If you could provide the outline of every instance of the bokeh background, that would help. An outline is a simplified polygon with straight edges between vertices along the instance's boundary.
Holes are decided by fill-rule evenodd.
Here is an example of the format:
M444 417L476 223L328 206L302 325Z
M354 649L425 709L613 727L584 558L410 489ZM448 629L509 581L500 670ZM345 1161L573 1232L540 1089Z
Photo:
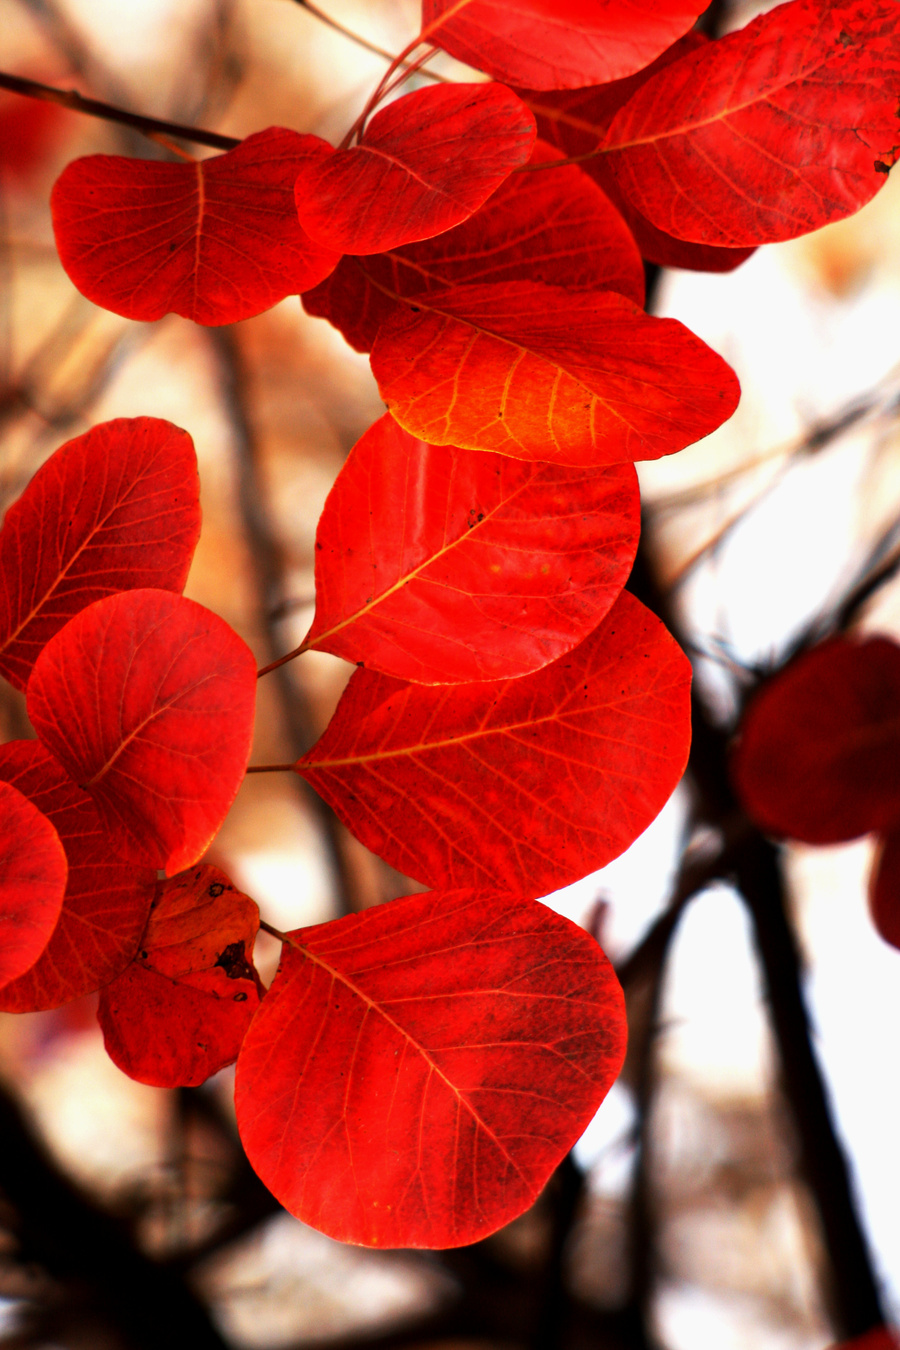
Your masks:
M205 1330L191 1344L269 1350L309 1345L390 1347L659 1346L663 1350L821 1350L833 1341L817 1219L799 1171L749 923L737 893L718 882L693 897L674 936L653 1013L652 1080L640 1133L633 1075L624 1076L535 1210L478 1248L456 1254L374 1253L337 1245L287 1216L254 1184L235 1140L229 1070L194 1092L163 1092L131 1082L106 1059L90 999L52 1013L0 1019L0 1343L44 1350L125 1350L149 1342L115 1312L103 1242L121 1242L134 1256L135 1298L185 1297ZM738 414L705 442L641 470L645 514L643 556L693 658L711 722L730 728L745 690L805 635L826 631L852 588L881 568L887 577L854 616L856 626L900 636L900 591L890 571L900 543L900 184L894 178L857 217L790 244L765 247L727 277L668 272L655 277L654 310L681 319L732 363L744 388ZM0 92L0 511L59 444L102 419L150 414L171 419L194 436L202 478L204 529L186 593L226 617L265 663L300 642L312 617L314 534L321 506L348 449L383 409L366 361L292 299L235 328L203 330L175 316L147 326L100 311L76 292L56 260L47 201L54 178L71 158L96 151L161 158L168 151L129 130ZM73 88L132 110L241 136L274 123L340 140L386 64L292 0L0 0L0 69ZM790 908L799 934L817 1046L888 1309L900 1317L900 1063L900 954L879 941L867 917L868 840L843 847L785 849ZM210 855L281 929L320 921L415 889L360 846L291 774L249 778ZM715 845L691 824L688 790L682 789L626 856L547 901L596 933L623 969L670 900L685 861ZM262 682L254 762L291 761L323 731L350 671L338 659L311 652ZM417 32L416 0L322 0L335 20L391 53ZM0 689L0 738L31 735L21 698ZM720 6L722 28L740 25L769 4ZM278 944L262 935L258 957L265 979L273 974ZM455 77L473 75L443 56L435 67ZM639 984L630 990L636 1017L650 1004Z

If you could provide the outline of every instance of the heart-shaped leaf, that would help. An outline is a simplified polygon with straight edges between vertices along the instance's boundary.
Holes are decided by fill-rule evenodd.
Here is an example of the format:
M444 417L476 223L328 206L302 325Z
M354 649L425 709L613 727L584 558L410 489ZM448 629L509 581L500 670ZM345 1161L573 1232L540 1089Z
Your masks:
M35 740L9 742L0 748L0 780L12 784L44 813L56 829L68 860L68 877L61 912L46 948L27 972L0 990L0 1011L29 1012L53 1008L92 992L115 977L135 955L156 887L156 871L116 858L93 801L75 785L55 758Z
M318 138L275 127L250 135L235 149L196 163L166 163L104 155L89 156L70 163L54 186L50 205L60 261L74 284L89 300L129 319L156 320L171 311L205 325L227 324L259 314L285 297L315 286L333 269L340 255L309 239L297 220L293 189L299 166L315 154L327 155L332 147Z
M499 886L519 894L547 893L601 867L624 850L651 822L675 788L685 765L690 741L690 664L660 622L626 591L587 640L553 664L523 678L447 687L408 684L361 669L354 674L325 734L295 766L362 842L408 876L432 886Z
M326 280L302 297L307 312L329 319L357 351L370 351L381 323L398 311L398 301L474 282L538 281L570 290L613 290L644 306L644 270L633 237L605 193L574 165L550 169L511 175L480 209L466 221L442 235L382 254L364 258L345 257ZM531 164L555 164L561 154L538 141L531 155Z
M193 865L206 849L226 815L245 773L252 735L256 680L255 662L249 648L223 620L194 602L159 590L136 590L95 602L67 624L41 652L28 685L27 708L39 737L94 801L110 837L110 846L127 858L174 873Z
M746 710L732 762L733 781L746 810L766 831L816 844L839 842L900 824L900 645L879 636L861 642L836 637L803 654L759 690Z
M386 414L355 445L326 502L317 530L315 619L304 646L324 650L402 679L439 684L523 675L549 663L582 640L602 619L626 581L636 551L640 521L637 479L631 464L600 470L570 470L418 441Z
M288 935L279 972L247 1035L237 1065L236 1102L240 1135L253 1166L283 1205L304 1221L343 1241L381 1247L452 1247L482 1239L528 1207L588 1122L621 1068L626 1034L622 991L602 951L588 934L533 900L468 890L419 894Z
M79 611L97 599L129 589L152 587L179 592L183 589L200 529L199 483L193 443L187 433L160 419L146 417L105 422L60 447L36 474L20 498L7 511L0 534L0 670L17 688L24 689L38 654L54 634Z
M423 36L457 58L501 80L538 89L573 88L619 79L641 69L689 28L705 7L701 0L654 0L653 4L636 7L632 0L488 0L423 0Z
M706 245L743 247L792 238L855 212L881 188L900 148L900 117L897 94L900 83L900 34L894 2L821 4L819 0L796 0L777 6L744 28L681 58L646 82L615 117L603 140L608 163L625 195L659 230Z
M215 867L203 865L160 883L138 953L118 978L101 991L98 1014L107 1051L118 1066L136 1080L159 1087L196 1086L234 1060L259 1001L259 987L251 956L259 924L257 905L234 887L227 876Z
M681 449L714 430L732 414L741 395L735 375L720 357L676 320L649 317L621 295L605 292L570 293L538 283L511 282L501 286L467 285L417 298L381 325L370 360L384 402L402 427L425 440L565 465L592 467L632 460L652 459Z
M469 217L515 168L528 160L535 138L534 117L514 93L501 84L446 84L420 89L392 102L372 118L359 145L324 156L316 152L300 164L294 192L301 225L311 236L329 248L352 254L373 254L441 233Z
M0 781L0 917L4 938L0 946L0 984L5 984L22 975L32 966L46 946L59 916L67 881L67 863L65 853L54 826L40 810L12 785Z

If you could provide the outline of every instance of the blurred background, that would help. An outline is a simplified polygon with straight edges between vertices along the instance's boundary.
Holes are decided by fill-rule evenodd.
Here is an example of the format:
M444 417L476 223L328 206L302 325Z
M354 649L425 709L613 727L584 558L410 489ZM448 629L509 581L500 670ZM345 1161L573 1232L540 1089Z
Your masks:
M47 1350L119 1350L169 1344L150 1328L149 1311L192 1346L263 1350L308 1346L475 1350L521 1346L639 1350L820 1350L834 1342L835 1284L777 1042L752 914L719 864L728 824L698 809L697 783L689 780L626 856L547 901L596 933L621 972L629 999L632 1048L623 1078L534 1209L488 1241L453 1253L375 1253L336 1244L285 1215L249 1171L234 1132L230 1070L199 1089L168 1093L131 1082L106 1057L90 1000L46 1014L0 1017L0 1344ZM900 184L894 178L857 217L790 244L765 247L729 276L651 271L654 311L681 319L733 364L744 390L738 414L705 442L641 470L645 539L632 587L664 615L694 659L705 746L725 744L747 690L800 644L840 627L900 634L900 428ZM292 299L235 328L201 329L175 316L147 326L99 310L75 291L56 260L47 201L54 178L73 157L98 151L161 158L167 150L125 128L0 92L0 511L60 443L108 417L156 414L188 429L199 453L205 525L186 593L226 617L265 663L300 642L312 618L314 528L331 484L353 442L383 410L366 361ZM0 0L0 69L68 87L138 112L242 136L276 123L339 141L386 64L294 0ZM814 1043L885 1313L900 1318L900 1064L900 955L876 937L865 907L871 847L864 841L827 849L785 847L780 858L785 904L797 931ZM248 779L210 855L280 929L316 922L416 889L359 845L292 774ZM310 652L262 682L254 762L293 761L324 729L351 668L329 656ZM417 0L322 0L334 20L391 53L418 31ZM0 689L0 739L31 735L21 698ZM715 14L721 32L771 5L735 2ZM272 977L279 946L263 934L257 956L265 980ZM456 77L472 74L443 56L435 67Z

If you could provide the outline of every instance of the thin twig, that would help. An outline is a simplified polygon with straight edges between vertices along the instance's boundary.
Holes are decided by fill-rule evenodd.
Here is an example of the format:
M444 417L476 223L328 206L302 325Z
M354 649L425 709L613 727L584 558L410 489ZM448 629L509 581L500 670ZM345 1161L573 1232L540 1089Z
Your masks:
M0 71L0 87L23 96L60 105L74 111L110 122L128 126L155 140L159 135L171 136L220 150L232 150L242 142L238 139L203 129L132 113L108 103L83 96L74 90L61 90L37 81Z
M396 60L394 54L367 39L339 22L331 16L327 14L309 0L294 0L292 1L331 28L363 48L387 61L390 65ZM426 77L438 82L451 83L448 77L428 70L422 72ZM412 64L403 61L402 65Z

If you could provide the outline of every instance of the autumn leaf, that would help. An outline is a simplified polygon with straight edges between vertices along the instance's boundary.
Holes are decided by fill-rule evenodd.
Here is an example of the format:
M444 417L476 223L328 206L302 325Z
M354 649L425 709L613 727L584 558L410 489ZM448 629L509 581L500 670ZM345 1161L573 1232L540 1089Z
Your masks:
M748 814L770 833L818 844L839 842L900 823L900 647L887 638L875 637L864 640L833 638L803 654L761 687L745 713L732 761L734 785Z
M673 791L683 770L690 742L689 663L659 621L626 591L599 626L579 647L536 673L517 679L446 687L409 684L361 669L355 672L325 734L295 766L362 842L405 874L431 886L491 885L521 894L547 893L599 868L623 851L650 823Z
M235 888L224 872L204 864L159 883L139 952L118 978L101 990L98 1014L106 1048L114 1062L133 1079L158 1087L196 1086L236 1059L240 1045L259 1002L259 984L252 962L253 946L259 925L257 905Z
M65 853L54 826L39 809L12 785L0 781L0 920L3 926L3 941L0 947L0 985L24 974L34 963L47 945L61 909L67 878L67 863Z
M587 467L654 458L676 452L714 430L732 414L741 395L736 377L724 360L675 320L649 317L622 296L609 292L572 293L534 282L510 282L504 285L467 285L417 298L381 325L370 359L382 397L399 424L424 440L558 464Z
M599 623L623 587L633 561L639 533L639 496L636 476L630 464L603 470L571 470L419 442L387 415L373 425L352 450L326 502L316 536L316 617L303 647L324 650L402 679L438 683L504 678L534 671L575 646Z
M194 163L167 163L96 154L71 162L57 181L50 200L59 259L76 288L96 304L131 319L153 321L171 311L208 326L230 323L262 313L285 297L317 285L336 264L340 255L312 241L301 228L295 211L293 185L300 166L313 153L328 154L332 148L319 139L275 126L247 137L235 150Z
M423 0L423 36L457 58L501 80L538 89L569 88L597 84L627 76L648 64L692 25L705 7L701 0L657 0L636 10L633 0L603 0L587 4L582 0L446 0Z
M344 257L329 278L301 297L308 312L328 319L357 351L370 351L381 323L402 308L399 303L459 284L537 281L571 290L613 290L642 306L644 301L644 271L634 239L610 200L577 166L561 166L551 170L511 174L481 208L461 224L439 236L366 258ZM561 154L538 141L530 157L530 164L557 164Z
M743 247L792 238L854 213L882 187L900 144L897 90L900 79L900 37L895 4L886 2L821 4L818 0L793 0L772 9L742 29L685 56L647 81L616 115L603 140L608 163L626 197L660 230L684 239L718 246Z
M31 1012L53 1008L92 992L116 976L133 957L146 921L156 884L156 871L118 859L110 848L105 829L91 799L74 784L54 757L34 740L16 740L0 746L0 781L11 784L45 814L56 830L68 862L68 875L62 906L48 943L34 964L26 972L0 990L0 1011Z
M39 737L94 802L109 834L111 847L130 860L165 869L169 876L198 861L220 826L244 777L252 734L256 680L256 664L248 647L222 619L194 602L159 590L136 590L93 603L58 632L38 658L27 689L27 709Z
M416 90L389 104L371 119L358 146L324 155L316 152L301 160L294 191L301 226L314 239L330 249L352 254L372 254L442 233L470 216L517 166L527 162L535 138L534 117L511 90L496 84L447 84Z
M244 1041L237 1067L236 1102L240 1135L252 1165L282 1204L303 1221L343 1241L381 1247L452 1247L485 1237L528 1207L586 1125L621 1068L626 1032L622 993L611 967L593 938L537 902L496 893L459 890L419 894L288 935L277 976Z
M182 592L200 529L199 483L193 443L187 433L160 419L143 417L104 422L59 448L31 480L21 497L7 511L0 534L0 670L18 689L24 689L39 652L72 616L96 600L124 590L149 587Z

